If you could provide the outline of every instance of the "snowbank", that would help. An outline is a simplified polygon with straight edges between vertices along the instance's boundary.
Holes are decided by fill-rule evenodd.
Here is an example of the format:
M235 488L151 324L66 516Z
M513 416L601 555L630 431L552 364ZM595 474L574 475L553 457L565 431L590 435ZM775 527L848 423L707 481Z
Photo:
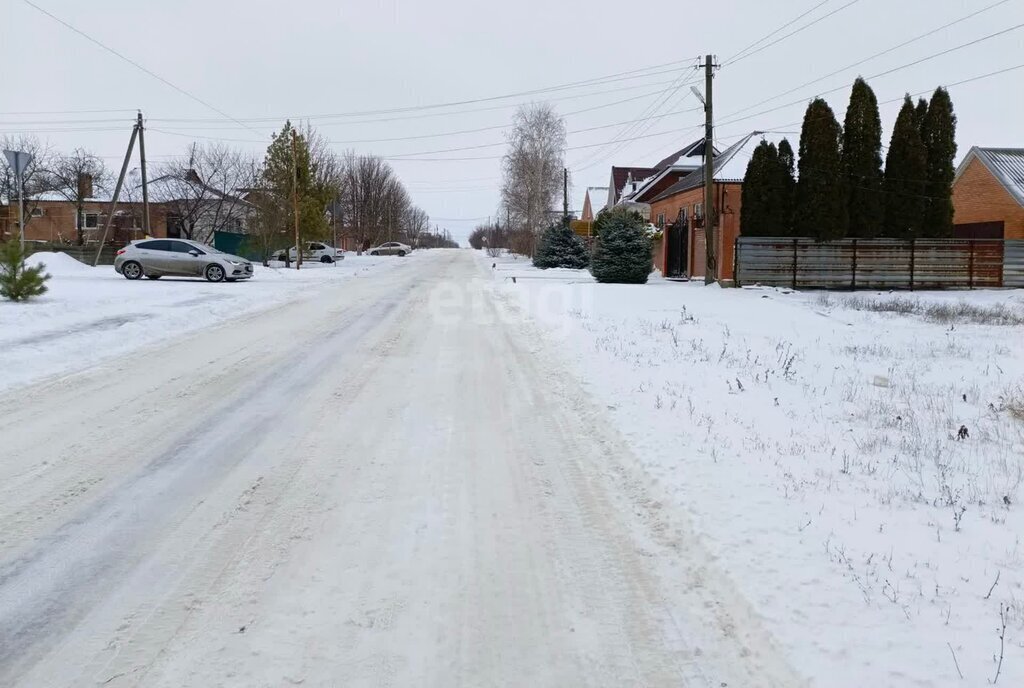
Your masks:
M557 339L573 369L606 405L643 460L655 499L689 515L799 668L816 685L832 687L986 685L996 674L1003 619L1007 623L1000 686L1024 684L1024 325L979 324L970 318L948 321L926 314L867 310L865 302L902 299L923 304L968 304L979 312L1024 313L1024 294L1013 291L820 295L772 289L709 289L700 284L601 285L531 278L529 267L483 257L500 301Z

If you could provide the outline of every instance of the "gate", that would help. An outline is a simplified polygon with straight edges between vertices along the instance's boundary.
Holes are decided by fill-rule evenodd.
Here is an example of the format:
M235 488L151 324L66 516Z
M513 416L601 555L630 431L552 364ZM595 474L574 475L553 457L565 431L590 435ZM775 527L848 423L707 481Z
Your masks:
M665 232L667 244L667 258L665 268L665 277L680 277L686 275L687 246L686 246L688 230L686 222L676 222L669 226Z

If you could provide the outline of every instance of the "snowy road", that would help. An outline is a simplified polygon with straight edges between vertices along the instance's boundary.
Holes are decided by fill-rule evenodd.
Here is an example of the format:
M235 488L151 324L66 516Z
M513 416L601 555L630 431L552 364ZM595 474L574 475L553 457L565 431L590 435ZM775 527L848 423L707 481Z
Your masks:
M700 544L678 510L662 506L628 448L561 362L558 349L500 310L469 251L440 251L414 257L406 268L348 282L311 299L200 332L172 344L0 399L0 686L54 686L782 686L801 685L740 595Z

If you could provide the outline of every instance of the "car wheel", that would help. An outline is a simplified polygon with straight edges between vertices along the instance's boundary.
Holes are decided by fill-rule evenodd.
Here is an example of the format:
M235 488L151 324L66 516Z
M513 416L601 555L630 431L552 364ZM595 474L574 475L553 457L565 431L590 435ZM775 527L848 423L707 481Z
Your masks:
M212 264L206 268L205 273L204 273L207 280L211 282L219 282L225 280L225 271L220 265Z
M156 280L160 279L161 275L146 275L147 278L152 280Z
M122 273L126 279L133 280L138 280L142 278L143 274L142 266L137 262L133 261L127 261L122 267Z
M333 260L330 256L326 255L322 255L320 259L320 263L328 264L333 262Z
M406 252L403 250L399 250L397 254L398 256L402 257L406 256Z
M371 251L370 254L372 256L378 256L380 255L379 251Z

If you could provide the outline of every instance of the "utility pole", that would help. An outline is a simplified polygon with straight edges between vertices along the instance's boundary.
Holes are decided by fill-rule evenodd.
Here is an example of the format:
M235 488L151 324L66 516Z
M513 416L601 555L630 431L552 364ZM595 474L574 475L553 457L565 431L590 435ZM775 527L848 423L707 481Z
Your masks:
M300 270L302 259L302 250L300 240L299 207L298 202L298 171L297 148L297 133L293 128L291 140L293 171L293 206L296 255L296 270Z
M715 235L715 225L716 215L714 207L714 145L713 102L713 83L715 64L713 55L708 54L703 65L705 69L705 112L706 116L705 131L704 162L704 227L706 250L705 284L711 284L717 280L717 265Z
M151 236L150 214L146 160L144 138L144 133L143 116L140 110L138 113L136 126L138 134L140 153L140 161L143 201L143 227L144 233L147 237Z
M105 243L114 218L124 180L128 169L135 143L140 131L138 120L133 127L129 143L116 185L107 218L104 224L104 230L102 238L98 246L96 256L94 260L94 266L98 265L102 252L103 247Z
M568 224L569 210L567 185L568 187L568 173L567 168L563 168L563 219L566 224Z

